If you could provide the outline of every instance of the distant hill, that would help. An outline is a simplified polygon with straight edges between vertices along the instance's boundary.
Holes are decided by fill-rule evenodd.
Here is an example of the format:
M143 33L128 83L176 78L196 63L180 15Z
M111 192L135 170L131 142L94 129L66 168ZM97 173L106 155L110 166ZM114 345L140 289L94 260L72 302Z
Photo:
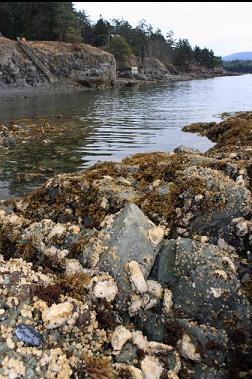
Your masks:
M252 60L252 52L240 52L238 53L233 54L223 57L222 56L223 61L227 61L240 60Z

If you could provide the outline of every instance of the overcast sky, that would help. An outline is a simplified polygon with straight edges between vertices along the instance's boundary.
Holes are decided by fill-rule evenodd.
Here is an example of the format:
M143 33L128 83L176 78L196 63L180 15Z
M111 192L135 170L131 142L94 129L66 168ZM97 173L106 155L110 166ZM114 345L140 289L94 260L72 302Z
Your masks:
M159 27L164 35L170 30L174 30L175 38L187 38L192 46L198 45L202 48L205 46L214 50L215 54L223 56L237 52L248 51L252 51L252 2L157 2L74 2L74 6L78 10L84 9L91 21L96 21L101 14L104 19L109 20L115 18L123 18L129 22L132 26L136 26L140 19L144 19L155 28Z

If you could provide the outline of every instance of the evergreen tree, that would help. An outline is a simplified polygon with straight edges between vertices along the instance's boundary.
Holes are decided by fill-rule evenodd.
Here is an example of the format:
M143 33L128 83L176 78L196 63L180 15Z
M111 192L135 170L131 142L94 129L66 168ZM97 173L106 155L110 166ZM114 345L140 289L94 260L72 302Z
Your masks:
M109 22L108 21L104 21L104 19L100 16L99 20L97 22L94 27L95 45L98 46L107 46L109 41L112 28Z
M124 68L129 67L129 59L132 54L132 50L127 42L124 37L118 35L111 38L109 42L109 52L110 52L115 56L117 63L117 67L120 68Z
M12 14L11 3L9 2L1 2L0 5L0 31L4 36L8 37L12 36L13 20Z
M89 20L89 19L84 10L76 12L81 34L81 36L84 42L89 44L94 45L95 43L95 37L93 28Z
M56 40L64 41L69 42L81 42L81 33L79 25L77 16L73 9L72 2L55 2L54 5L55 9L54 10L54 20L53 31Z
M179 39L179 40L176 44L175 50L174 53L174 64L179 67L184 68L193 63L194 63L194 54L189 42L187 39Z
M137 26L133 27L124 19L119 20L115 19L109 22L100 17L96 23L92 25L84 11L75 11L72 2L2 2L0 5L0 32L8 38L24 37L34 40L56 40L70 42L85 42L98 47L103 46L109 47L121 64L130 51L141 59L151 57L156 58L168 66L171 62L177 66L184 69L189 65L193 63L207 67L211 69L222 65L221 57L216 57L213 51L206 48L200 49L197 45L193 51L187 39L182 39L176 42L172 30L164 37L160 29L154 31L152 26L144 20L140 20Z

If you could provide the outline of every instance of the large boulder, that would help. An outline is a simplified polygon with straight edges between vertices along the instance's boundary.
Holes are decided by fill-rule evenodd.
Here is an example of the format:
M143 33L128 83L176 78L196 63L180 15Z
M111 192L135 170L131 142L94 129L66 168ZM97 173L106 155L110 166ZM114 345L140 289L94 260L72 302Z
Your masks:
M152 275L156 279L164 283L168 283L173 292L173 298L174 306L183 310L184 312L200 322L207 322L212 325L222 327L226 321L229 321L235 318L241 321L245 326L248 318L248 307L244 296L240 290L240 282L236 270L236 263L237 255L234 253L231 255L212 244L202 243L186 238L177 238L176 245L174 240L165 243L157 259Z
M125 206L113 219L108 220L98 238L92 243L88 247L79 258L81 262L84 266L93 266L112 275L116 281L119 289L119 300L123 305L132 291L132 278L135 274L135 268L137 274L143 282L142 275L145 281L149 275L160 247L164 234L164 229L157 226L146 217L139 207L132 203ZM141 292L140 286L136 290Z

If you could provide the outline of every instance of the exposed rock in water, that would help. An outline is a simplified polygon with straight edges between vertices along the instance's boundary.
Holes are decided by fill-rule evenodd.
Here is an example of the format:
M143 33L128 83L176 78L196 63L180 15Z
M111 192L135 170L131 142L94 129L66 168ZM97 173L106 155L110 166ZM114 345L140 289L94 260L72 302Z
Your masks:
M222 379L251 377L251 325L248 320L251 313L252 224L251 203L251 112L246 112L227 118L222 123L203 126L204 133L211 133L217 144L205 154L183 147L172 153L137 154L118 163L100 163L78 174L60 175L50 180L41 188L20 200L4 201L0 203L0 349L0 376L4 378L112 378L159 379L163 378Z

